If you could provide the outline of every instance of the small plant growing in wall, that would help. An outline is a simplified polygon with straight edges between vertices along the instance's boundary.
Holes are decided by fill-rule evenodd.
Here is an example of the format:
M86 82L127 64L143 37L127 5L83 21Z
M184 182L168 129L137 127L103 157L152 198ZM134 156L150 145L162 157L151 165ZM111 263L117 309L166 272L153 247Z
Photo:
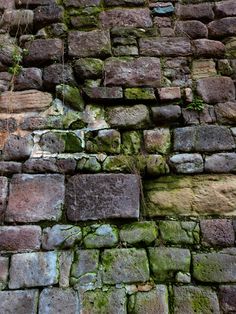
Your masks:
M187 109L190 110L198 111L199 112L203 111L203 110L205 106L205 104L203 100L199 97L195 97L192 102L187 105Z

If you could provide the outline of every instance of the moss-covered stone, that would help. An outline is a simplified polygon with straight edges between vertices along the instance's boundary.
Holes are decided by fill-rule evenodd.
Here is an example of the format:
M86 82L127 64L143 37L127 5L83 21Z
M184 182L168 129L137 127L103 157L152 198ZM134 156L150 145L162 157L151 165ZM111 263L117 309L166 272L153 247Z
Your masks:
M140 131L127 131L122 134L122 144L121 149L123 154L128 155L138 154L141 152L142 142L142 135Z
M102 167L104 171L109 172L131 172L129 165L131 163L132 165L133 159L131 156L118 155L120 156L108 156L103 163L103 165Z
M159 225L161 237L165 242L175 244L195 244L199 243L199 226L196 222L180 221L160 221Z
M64 129L81 129L85 127L86 125L87 124L83 121L83 117L81 112L78 112L70 110L62 116L63 126Z
M125 98L129 100L156 100L154 89L155 88L127 88L126 90L125 88L124 94Z
M130 283L141 282L146 282L149 278L149 266L146 252L142 249L136 249L132 248L130 249L110 249L105 250L102 254L103 278L103 282L106 284Z
M101 165L95 156L87 156L80 158L77 163L77 170L87 172L97 173L97 172L101 171Z
M139 159L143 159L146 165L146 174L152 176L158 176L169 173L169 168L166 161L164 157L160 155L147 155L145 156L140 156Z
M118 131L109 129L111 130L100 130L96 133L97 132L87 132L85 135L86 146L86 150L90 153L96 153L101 152L115 154L120 152L120 145L121 141L120 134Z
M80 79L94 79L98 78L102 76L104 66L102 60L94 58L81 58L77 60L74 65L75 72L79 80Z
M115 246L118 242L119 237L118 235L118 231L117 227L109 225L110 224L106 224L102 225L92 225L83 229L84 239L84 244L86 248L94 248L111 247Z
M171 139L170 130L167 128L157 128L159 129L149 130L145 130L144 133L144 142L145 148L148 153L158 153L165 154L169 152L171 144Z
M82 142L81 138L78 137L75 133L69 132L70 133L65 133L67 134L62 136L65 137L65 152L68 153L74 153L83 151Z
M157 227L155 223L156 222L147 221L145 222L136 222L131 224L125 225L124 225L120 231L120 237L121 241L126 243L127 244L131 245L142 244L148 245L154 241L157 237L158 232L157 231Z
M65 103L67 105L71 107L76 110L81 111L84 109L84 101L81 95L81 91L77 88L76 87L72 87L68 85L61 84L56 86L56 91L58 95Z
M158 282L173 281L175 278L175 274L180 271L183 272L190 272L190 267L191 255L189 250L185 249L173 248L159 247L157 248L150 248L148 249L150 265L151 269L154 279Z
M88 291L80 294L81 306L81 311L84 313L91 313L98 314L105 313L103 314L114 313L125 314L127 313L126 308L126 295L125 290L124 288L120 289L112 288L110 288L106 290L97 289L93 291Z

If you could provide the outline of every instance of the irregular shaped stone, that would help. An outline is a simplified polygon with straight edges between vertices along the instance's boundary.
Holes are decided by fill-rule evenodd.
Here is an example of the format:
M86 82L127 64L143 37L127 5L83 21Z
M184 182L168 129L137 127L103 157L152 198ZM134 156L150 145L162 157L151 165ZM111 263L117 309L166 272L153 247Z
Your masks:
M120 46L114 47L113 46L112 51L114 55L115 56L137 56L139 55L138 48L137 46L133 46L129 45L131 46L125 45L127 46Z
M10 92L5 92L1 94L0 99L0 112L8 112L10 107L11 109L11 113L18 112L24 112L30 110L36 111L40 111L44 110L48 107L49 107L52 101L52 95L48 93L43 92L34 90L28 90L30 91Z
M181 286L174 286L174 310L176 314L189 313L204 313L208 314L213 313L220 314L219 304L216 292L209 287Z
M225 0L227 1L217 2L215 4L214 9L216 16L221 18L223 17L232 16L236 16L236 5L235 1L231 0Z
M145 5L145 0L105 0L105 5L108 6L134 6Z
M77 60L76 59L74 66L75 73L78 79L95 79L101 77L102 77L104 66L104 64L102 60L94 58L81 58Z
M219 57L224 56L225 52L225 47L223 43L219 41L210 40L206 39L197 39L192 42L193 46L193 51L196 56L201 57Z
M119 288L117 289L112 287L107 290L108 291L103 291L102 289L98 289L91 291L87 291L83 293L80 294L82 312L87 313L92 313L96 314L105 313L114 313L125 314L127 313L126 304L126 292L124 288Z
M191 174L196 173L200 173L204 171L204 165L202 156L199 154L177 154L172 156L171 156L169 160L169 163L172 169L177 173Z
M177 221L160 221L159 226L161 237L165 242L173 244L192 244L199 243L199 227L197 223L196 222L184 221L181 222Z
M236 311L236 302L235 304L236 296L236 286L228 285L230 286L224 285L219 287L219 300L223 313L232 313Z
M174 131L174 151L191 152L212 152L217 151L232 150L235 146L232 135L229 129L225 127L221 126L212 126L199 126L180 128L176 128Z
M73 74L73 70L71 66L67 64L60 64L56 63L44 68L43 77L44 83L46 88L50 90L50 89L54 89L56 85L61 84L66 84L75 85L75 80Z
M155 288L147 292L138 292L135 294L131 295L128 305L129 312L134 313L140 314L145 313L168 313L168 291L166 286L162 285L156 285Z
M189 39L182 37L171 38L167 37L154 37L150 38L140 38L139 43L140 51L140 55L147 56L157 57L162 56L167 57L184 56L188 56L192 54L191 44L190 43Z
M215 246L219 246L223 247L232 246L234 245L235 237L232 221L227 219L209 219L207 220L202 220L200 221L200 225L202 237L202 245L210 247Z
M111 28L116 26L121 27L142 27L146 28L148 27L152 27L152 20L150 15L150 11L148 8L136 9L137 8L131 9L123 9L117 8L119 9L114 9L101 12L99 16L102 27L106 29Z
M37 312L38 294L38 290L32 289L30 290L6 291L1 291L0 293L0 297L1 311L4 313L12 313L23 314L27 313L30 314L34 314Z
M181 91L179 87L166 87L158 89L158 94L161 101L168 101L177 100L181 98Z
M56 4L50 4L52 5L42 6L38 6L34 11L34 26L36 29L40 29L51 24L59 22L63 20L63 18L64 10L62 6L54 5Z
M201 215L235 215L235 202L234 191L236 187L236 183L234 176L228 175L200 175L202 176L180 177L165 177L149 181L144 181L144 192L146 205L143 214L149 217L166 216L173 214L196 215L200 214Z
M202 282L221 283L232 282L232 283L236 281L236 275L235 271L236 263L236 250L232 248L232 251L226 252L222 251L210 253L202 253L193 255L193 277L198 280Z
M190 272L190 262L191 258L190 251L186 249L168 248L161 247L159 248L148 248L149 259L150 263L151 270L153 274L155 280L159 282L173 280L175 275L179 271L186 272Z
M217 119L217 123L218 122L222 124L235 124L236 118L236 102L230 101L231 102L221 103L217 104L215 107L215 111Z
M8 193L8 181L7 177L5 177L1 176L0 179L0 221L2 221L4 217L4 214L6 206L7 199Z
M2 290L7 286L8 276L9 262L9 258L7 257L0 257L0 290ZM1 291L0 293L0 301L1 299Z
M71 272L71 283L74 285L79 284L79 287L87 285L92 286L96 283L97 279L99 264L99 250L89 249L91 250L77 250L76 253L77 258L72 265Z
M66 288L70 286L70 281L69 283L70 278L70 274L72 262L74 257L74 252L72 251L60 251L59 254L58 258L59 260L59 271L60 275L59 280L59 287Z
M130 224L124 225L120 231L120 240L125 243L131 245L138 245L143 243L146 245L148 245L154 241L157 237L158 232L157 231L157 227L155 223L156 222L149 221L146 221L142 222L137 222Z
M40 252L41 253L27 253L17 254L13 255L11 260L10 275L9 288L12 289L25 288L29 287L44 286L55 284L57 284L58 280L57 257L57 252L48 252L44 253Z
M15 7L15 0L8 0L7 2L3 1L0 3L0 10L10 9L14 9Z
M208 37L208 30L206 26L206 25L201 22L196 20L191 20L193 21L177 21L175 25L175 27L177 34L181 36L185 36L189 37L193 39L201 38L205 38Z
M20 3L18 1L17 5L27 6L32 7L36 7L42 5L49 5L54 3L55 5L56 1L54 0L21 0Z
M4 162L0 162L0 173L3 175L8 175L16 173L20 173L22 168L22 164L20 162L6 161L2 161ZM1 206L1 196L0 198L0 208ZM0 181L1 182L1 178ZM1 187L1 183L0 184Z
M217 74L215 61L214 63L213 59L208 60L204 59L205 60L193 60L192 65L192 78L197 80L198 79L211 76L216 76ZM190 103L194 100L192 99L191 99Z
M122 129L141 129L149 126L150 122L149 116L149 112L146 106L142 105L134 105L136 106L128 107L113 107L108 109L108 121L111 127Z
M111 174L100 174L98 175L75 175L69 179L66 189L66 205L68 218L73 221L86 220L92 220L114 218L138 218L139 214L139 178L135 175Z
M156 154L152 154L154 155L149 155L145 157L141 157L139 160L139 163L144 164L144 169L143 173L146 170L147 175L152 176L160 176L160 175L169 173L169 168L166 162L165 158L160 155Z
M145 148L148 153L158 153L165 154L169 152L171 143L171 139L170 130L167 128L157 128L159 129L149 130L145 130L144 133L144 144Z
M138 131L126 131L122 133L122 144L121 149L123 154L128 155L139 154L141 150L141 146L142 142L141 137L141 133Z
M70 314L79 313L79 301L77 293L72 289L50 288L46 288L41 292L39 300L39 314L54 313L66 313Z
M128 87L143 86L147 86L156 87L160 86L161 76L161 70L160 61L158 58L150 57L141 57L136 59L128 59L110 58L105 61L105 74L104 85L108 86L111 85L115 85Z
M33 24L34 14L32 10L23 10L25 9L19 10L14 10L10 9L12 10L5 10L1 18L0 26L2 30L3 29L4 29L12 34L16 33L20 34L25 33L30 33L32 30Z
M63 41L60 39L37 39L31 42L26 42L25 47L27 50L28 48L28 53L24 58L24 62L28 65L37 65L35 66L43 65L46 63L56 61L60 61L63 56L64 52L64 48Z
M10 194L5 219L9 222L35 222L43 220L48 220L57 221L61 216L61 211L64 200L64 176L55 174L56 175L37 175L17 174L12 177L10 188Z
M83 234L85 234L84 239L84 244L86 248L94 248L111 247L115 246L118 242L119 237L118 236L118 230L115 226L107 225L109 224L105 224L103 225L92 225L89 227L83 229Z
M148 262L147 255L144 249L136 249L133 248L129 249L109 249L105 250L102 254L103 276L103 282L106 284L112 284L140 282L145 282L149 280L149 267Z
M158 107L153 107L151 108L152 112L152 116L154 121L157 125L162 124L174 122L178 120L180 118L181 114L181 110L180 106L176 105L168 105L164 106Z
M212 7L213 6L209 3L201 3L199 4L191 4L187 5L177 4L176 9L176 14L178 17L179 18L183 20L201 20L205 21L212 20L214 19L214 15Z
M101 0L67 0L64 5L66 6L64 7L78 7L76 8L84 7L88 7L99 6L101 4Z
M33 148L33 138L30 136L21 137L17 135L10 135L7 139L5 143L2 152L3 150L3 159L6 160L13 160L20 161L29 158Z
M5 252L19 252L36 251L40 249L41 243L41 228L38 226L1 226L0 229L0 251Z
M123 91L121 87L87 87L83 88L83 90L86 95L89 99L96 100L121 100L123 97Z
M124 91L124 97L129 100L156 100L156 98L155 93L153 88L126 88Z
M42 89L43 82L42 79L42 72L40 69L36 68L23 68L20 73L20 74L15 77L14 84L14 90L18 91L25 90L38 89ZM36 105L43 105L40 103Z
M111 55L111 50L110 35L107 30L94 30L90 31L73 31L69 32L68 38L68 42L69 56L72 57L106 57Z
M79 88L70 86L70 85L61 84L56 86L56 91L58 95L63 101L67 105L78 111L83 111L85 105L84 100L81 94L81 90Z
M206 156L205 161L205 171L211 173L231 173L229 172L235 173L236 171L236 154L234 153L217 153L219 154L214 154L210 156Z
M60 247L63 248L68 248L72 247L75 243L80 241L82 238L82 231L80 227L71 225L55 225L52 227L48 227L43 230L42 241L42 245L43 249L48 250L53 250Z
M208 28L209 36L210 38L214 38L230 36L234 36L236 31L236 17L228 17L213 21L212 22L208 24Z

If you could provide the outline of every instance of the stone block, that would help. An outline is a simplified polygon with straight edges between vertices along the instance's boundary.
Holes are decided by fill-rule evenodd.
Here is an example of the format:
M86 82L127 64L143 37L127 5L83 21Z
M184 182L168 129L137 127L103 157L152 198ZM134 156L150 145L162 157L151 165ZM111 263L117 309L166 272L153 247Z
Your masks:
M136 105L132 106L125 106L127 107L116 106L108 109L108 122L110 125L112 127L120 129L141 129L146 128L150 125L150 121L149 112L147 107L143 105Z
M10 9L14 9L15 7L15 0L10 0L6 1L1 1L0 6L0 10Z
M5 219L9 222L35 222L45 220L51 220L55 221L60 219L62 207L64 200L64 176L60 175L37 175L17 174L12 177L10 188L10 195Z
M33 140L32 136L27 136L27 135L23 137L17 135L11 134L10 135L6 140L2 151L3 159L6 160L10 160L21 161L26 159L29 158L33 148Z
M108 6L139 6L144 5L146 4L145 0L105 0L105 5Z
M49 62L61 61L61 59L64 53L64 45L62 40L60 39L37 39L31 42L28 42L25 44L25 48L28 49L28 54L24 58L24 60L25 64L30 65L34 65L38 66L46 64Z
M132 248L130 249L106 249L102 254L102 260L103 272L102 276L104 284L134 283L139 282L145 282L149 280L149 267L147 255L145 249L136 249Z
M75 81L73 74L73 70L71 66L67 64L60 64L56 63L48 66L44 68L43 77L44 84L47 89L54 89L56 85L63 84L68 84L72 85L72 86L76 84Z
M202 173L204 170L204 164L202 156L200 154L194 153L196 154L180 154L172 155L169 160L169 164L173 170L177 173L188 174L198 173Z
M215 38L224 37L235 36L236 28L236 17L225 17L227 18L218 19L208 24L208 28L209 38Z
M0 256L0 290L2 290L7 286L8 276L9 263L9 259L8 257L4 257ZM0 294L0 301L1 299L1 292Z
M161 82L161 67L159 58L151 57L140 57L135 59L125 60L117 58L110 58L105 61L105 73L104 84L107 86L111 85L115 85L127 87L140 87L144 86L159 87Z
M24 6L26 6L32 8L42 5L47 5L54 4L57 2L54 0L21 0L20 3L18 1L17 5Z
M149 130L145 130L144 133L144 142L145 148L148 153L159 153L164 154L168 153L169 149L170 149L171 141L170 130L167 128L157 128L159 129Z
M127 303L126 296L126 292L124 288L115 288L111 287L104 291L102 289L98 289L91 291L87 291L80 294L81 306L81 311L84 313L91 313L95 314L106 313L114 313L125 314L127 313L126 304Z
M152 112L152 116L154 121L157 125L169 123L178 121L181 115L181 110L180 106L176 105L168 105L164 106L158 107L153 107L151 108Z
M236 312L236 286L234 285L224 285L219 287L219 300L221 308L221 309L223 312L224 313L231 313Z
M34 14L32 10L25 9L19 10L10 9L10 10L6 9L2 15L0 24L2 29L6 31L10 31L12 35L16 33L20 34L24 33L28 33L32 32Z
M53 285L58 283L57 255L57 252L47 252L45 253L41 252L39 253L27 253L17 254L13 255L11 260L10 275L9 288L12 289L26 288L30 287L45 286Z
M192 42L193 46L193 50L194 54L198 57L220 57L224 56L225 52L225 46L222 42L218 41L211 40L207 39L197 39Z
M206 103L218 103L230 101L234 101L235 99L235 89L234 84L232 79L228 77L208 77L200 79L197 82L197 91L198 93Z
M145 56L158 57L162 56L167 57L188 56L192 54L192 52L190 40L184 37L175 37L177 38L169 37L159 37L153 38L155 37L151 38L142 38L139 40L140 54L140 55Z
M236 153L217 153L219 154L214 154L210 156L206 156L205 161L205 171L211 173L235 173L236 171Z
M40 249L41 243L41 228L38 226L0 226L0 251L3 252L18 252L37 251Z
M96 225L92 225L83 229L84 239L83 239L85 247L88 248L95 248L112 247L117 245L119 239L118 230L116 226L112 226L108 224L98 225L97 223Z
M170 101L177 100L181 98L181 91L179 87L166 87L158 89L158 94L161 101Z
M147 101L152 101L156 100L155 92L154 88L147 88L143 87L145 88L126 88L124 91L124 97L128 100L137 100L142 101L140 100Z
M182 20L201 20L206 21L213 20L214 18L214 14L212 6L210 3L201 3L197 4L189 4L185 5L179 4L176 6L176 16Z
M174 289L174 313L179 314L186 313L190 314L197 313L199 314L204 313L208 314L213 313L218 314L220 313L219 304L216 292L212 289L208 287L204 287L198 286L199 287L191 286L175 286Z
M38 290L31 289L33 290L27 290L5 291L1 291L0 294L0 299L1 309L2 313L6 313L13 314L11 313L23 314L27 313L28 314L36 314L37 312L38 294Z
M8 175L16 173L20 173L22 169L22 164L20 162L8 161L0 161L0 173L3 175ZM1 181L3 179L0 179L0 183ZM2 184L1 182L0 187ZM1 204L2 200L0 202ZM2 190L2 187L1 188ZM0 198L1 199L1 197Z
M99 17L102 27L106 29L111 28L116 26L121 27L139 27L143 28L152 27L152 21L150 13L150 10L147 8L135 9L137 8L131 9L126 9L116 8L118 9L113 9L101 12Z
M192 38L190 39L206 38L208 35L208 30L205 24L201 22L196 20L191 20L193 21L177 21L175 25L176 33L181 36L186 36Z
M66 191L66 205L68 218L73 221L86 220L93 220L113 218L138 218L139 214L139 178L135 175L113 174L100 174L96 175L76 175L70 178L67 184Z
M101 4L101 0L68 0L65 2L65 6L68 7L74 7L79 8L88 7L99 6Z
M220 18L230 16L236 16L236 4L234 0L225 0L227 1L217 2L215 4L214 9L216 16Z
M169 281L173 281L177 272L183 272L187 273L190 271L190 267L191 255L189 249L169 248L162 247L158 248L148 248L148 251L150 266L154 279L159 282Z
M81 79L95 79L101 77L102 77L104 66L104 64L102 60L95 58L79 58L81 59L76 60L74 66L75 73L78 78Z
M167 243L176 244L194 244L199 243L199 226L196 222L184 221L180 222L176 221L160 221L159 225L160 233L162 240Z
M236 249L231 249L233 250L227 251L228 250L218 252L194 254L193 257L193 277L197 280L202 282L221 283L231 283L236 282L236 274L235 270L236 264Z
M217 119L217 123L218 122L221 124L235 124L236 120L236 102L231 101L229 102L216 104L215 107L215 111Z
M20 73L20 74L16 76L14 83L14 90L18 91L27 90L38 89L42 89L43 82L42 79L42 72L40 69L36 68L23 68ZM41 104L42 103L37 104L35 103L36 106L43 105L43 103ZM35 109L33 108L32 108L33 110ZM45 93L44 96L46 95Z
M168 291L166 286L162 285L156 285L155 288L147 292L138 292L135 294L131 295L128 305L129 312L138 314L149 313L167 313L169 312L168 307Z
M220 246L225 247L230 246L234 246L235 238L235 234L233 226L232 221L228 219L207 219L205 220L201 220L200 223L201 232L202 238L201 236L201 241L204 246L212 247L213 246Z
M207 126L198 126L179 128L174 129L174 151L189 152L210 152L230 150L234 149L235 145L232 135L229 129L225 127L221 126L216 126L211 125Z
M59 287L66 288L70 286L70 275L71 267L74 256L74 252L72 251L62 251L58 253L59 272L60 273L59 282Z
M2 222L4 218L4 216L6 205L7 198L8 192L8 181L7 177L5 177L1 176L0 179L0 221Z
M111 50L110 35L107 30L93 30L91 31L73 31L69 32L68 38L69 56L72 57L106 57L111 55Z
M40 29L54 23L62 22L63 20L64 14L64 10L62 6L55 5L53 2L52 4L45 6L38 6L34 11L34 28L36 29Z
M77 292L76 292L72 289L50 288L46 288L40 293L39 304L39 314L54 313L63 313L72 314L79 313L80 308L79 307L79 301Z
M125 225L121 228L120 233L120 240L126 244L131 245L138 245L143 244L148 245L155 241L157 237L158 234L157 229L155 222L149 221L145 221L143 222L137 222Z
M195 80L206 77L212 76L216 76L217 73L216 68L215 62L211 59L210 60L206 59L201 60L201 59L199 60L193 60L192 65L192 70L191 75L192 73L192 78ZM193 100L189 101L190 103L194 100L192 99Z
M82 231L80 227L71 225L55 225L52 227L48 227L44 229L43 230L42 241L42 245L43 249L48 250L53 250L57 248L68 248L73 247L75 243L81 241L82 237Z
M84 89L83 87L84 94L90 99L96 100L100 100L104 101L105 100L121 100L123 97L123 91L121 87L85 87Z
M124 153L126 155L135 155L139 153L140 153L141 149L142 140L141 137L141 133L138 131L126 131L122 133L122 144L121 149L123 154Z
M52 101L52 95L48 93L43 92L34 90L27 90L29 91L9 92L5 92L1 94L0 101L0 112L8 112L10 107L11 109L11 113L23 112L31 110L32 111L42 111L48 108L50 105Z

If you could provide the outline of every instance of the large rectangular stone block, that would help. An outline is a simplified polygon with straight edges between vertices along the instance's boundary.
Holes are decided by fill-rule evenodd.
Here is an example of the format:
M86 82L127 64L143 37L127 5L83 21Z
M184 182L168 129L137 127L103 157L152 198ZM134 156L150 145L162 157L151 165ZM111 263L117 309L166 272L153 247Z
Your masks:
M39 252L41 253L29 253L17 254L13 255L11 260L10 275L9 288L14 289L32 287L43 286L47 286L58 283L57 255L57 252L49 252L45 253Z
M69 179L66 188L66 200L65 198L68 219L72 221L80 221L114 218L139 218L139 177L135 175L113 174L98 174L96 175L75 175Z
M35 222L45 220L58 220L61 216L61 212L64 199L64 176L60 175L36 175L18 174L13 176L10 186L10 193L8 205L6 212L5 220L9 222Z

